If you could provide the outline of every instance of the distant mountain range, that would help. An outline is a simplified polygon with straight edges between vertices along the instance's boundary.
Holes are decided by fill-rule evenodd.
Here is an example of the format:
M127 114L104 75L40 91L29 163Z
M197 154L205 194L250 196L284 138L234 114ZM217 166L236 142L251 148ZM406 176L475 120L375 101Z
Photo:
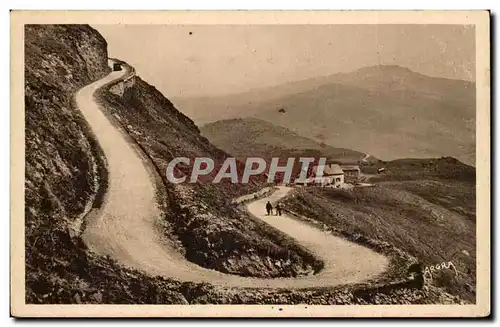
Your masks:
M471 165L475 165L475 82L429 77L399 66L373 66L360 69L351 73L342 73L324 77L320 77L268 88L254 90L244 93L220 97L175 99L176 106L199 125L225 119L250 116L271 122L275 125L285 127L299 135L333 147L346 148L369 154L384 160L412 157L432 157L451 156Z

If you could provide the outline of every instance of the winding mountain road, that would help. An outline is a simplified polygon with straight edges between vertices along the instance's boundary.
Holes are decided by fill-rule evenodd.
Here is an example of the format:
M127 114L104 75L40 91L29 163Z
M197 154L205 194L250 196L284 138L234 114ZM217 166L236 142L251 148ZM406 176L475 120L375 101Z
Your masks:
M295 278L281 278L265 279L241 277L203 268L186 260L180 253L163 242L155 227L155 221L160 214L156 202L155 183L144 162L143 155L129 143L125 134L114 126L103 113L94 97L96 90L110 82L127 76L127 71L112 72L107 76L81 89L76 95L77 105L90 125L106 157L109 175L108 188L103 205L99 211L87 217L87 224L82 236L85 242L91 250L101 255L107 255L124 265L143 271L151 275L160 275L185 281L204 282L223 286L257 288L293 288L326 287L359 282L375 277L385 271L388 265L388 258L367 248L332 235L288 216L265 216L265 205L267 201L275 202L282 198L289 192L290 188L282 187L268 197L252 202L246 206L251 214L292 237L325 262L325 267L319 274Z

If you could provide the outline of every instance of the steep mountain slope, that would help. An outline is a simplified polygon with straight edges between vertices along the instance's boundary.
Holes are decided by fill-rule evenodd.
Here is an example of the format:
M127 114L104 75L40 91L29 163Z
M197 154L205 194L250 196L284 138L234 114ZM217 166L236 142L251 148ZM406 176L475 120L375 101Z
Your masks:
M228 118L253 116L290 129L303 136L326 143L335 147L339 146L371 154L381 159L388 160L403 157L426 157L453 156L469 164L475 164L475 84L470 82L428 77L398 66L375 66L361 69L355 72L316 78L267 89L252 91L248 93L210 99L179 99L175 100L181 110L190 113L195 121L202 123ZM205 110L192 111L195 105Z
M71 262L71 257L78 256L78 245L71 240L71 235L78 235L81 229L81 215L96 196L99 184L103 181L104 173L99 167L103 166L99 149L81 115L74 106L72 95L80 87L105 75L109 69L107 65L107 43L96 31L87 26L73 25L26 25L25 30L25 117L26 145L25 190L26 298L28 302L38 302L43 297L48 298L67 295L55 294L49 285L72 282L62 281L58 277L65 274L64 266Z
M72 103L72 94L77 88L105 75L108 71L106 41L88 26L52 26L26 25L25 58L26 154L26 194L27 220L33 229L39 229L41 215L51 216L56 213L63 215L73 216L82 212L88 200L96 190L94 181L97 177L94 171L95 163L93 153L96 147L81 116Z
M99 207L106 188L107 176L105 159L87 124L74 104L73 96L76 90L108 73L106 42L92 27L77 25L31 25L26 27L25 64L26 146L25 216L26 228L26 302L34 303L186 303L183 294L198 286L194 284L183 286L179 283L151 277L119 266L111 260L97 256L88 250L80 237L80 233L85 227L85 215L92 206ZM169 190L168 201L159 194L160 204L164 204L163 228L169 237L177 235L188 259L214 269L236 274L260 276L291 276L319 270L321 264L306 251L287 238L253 220L244 212L230 204L230 198L260 187L258 177L253 183L230 189L225 182L217 186L203 185L198 189ZM142 128L145 149L164 172L164 164L175 155L219 157L228 156L201 136L193 122L180 113L153 87L139 79L136 85L127 91L124 98L117 97L103 89L103 93L118 106L115 111L130 122L123 127L131 132Z
M202 126L200 129L203 135L208 138L210 142L230 154L243 159L249 156L257 156L265 158L278 157L282 158L293 157L317 157L321 156L355 162L365 157L365 154L352 150L341 148L336 148L301 136L287 129L280 126L276 126L269 122L253 118L246 118L242 119L232 119L219 121Z

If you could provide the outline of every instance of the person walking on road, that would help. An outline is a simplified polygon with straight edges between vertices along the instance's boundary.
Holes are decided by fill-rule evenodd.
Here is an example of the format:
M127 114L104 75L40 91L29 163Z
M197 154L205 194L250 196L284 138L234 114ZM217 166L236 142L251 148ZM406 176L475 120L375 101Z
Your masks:
M273 208L270 202L268 201L266 205L266 207L267 215L271 215L272 213L272 208Z
M282 208L280 204L278 203L276 206L276 215L277 215L281 216Z

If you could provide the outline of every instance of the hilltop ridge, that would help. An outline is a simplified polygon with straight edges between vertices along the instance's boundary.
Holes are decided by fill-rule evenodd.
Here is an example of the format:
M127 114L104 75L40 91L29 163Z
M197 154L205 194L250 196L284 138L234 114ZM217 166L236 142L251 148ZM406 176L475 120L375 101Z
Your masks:
M322 157L333 158L343 161L357 162L364 158L366 154L356 151L343 148L336 148L320 142L301 136L294 132L286 128L274 125L270 122L251 117L223 120L204 125L200 128L203 135L208 138L210 142L222 149L226 152L243 160L250 155L265 158L278 157L283 158L292 157Z

